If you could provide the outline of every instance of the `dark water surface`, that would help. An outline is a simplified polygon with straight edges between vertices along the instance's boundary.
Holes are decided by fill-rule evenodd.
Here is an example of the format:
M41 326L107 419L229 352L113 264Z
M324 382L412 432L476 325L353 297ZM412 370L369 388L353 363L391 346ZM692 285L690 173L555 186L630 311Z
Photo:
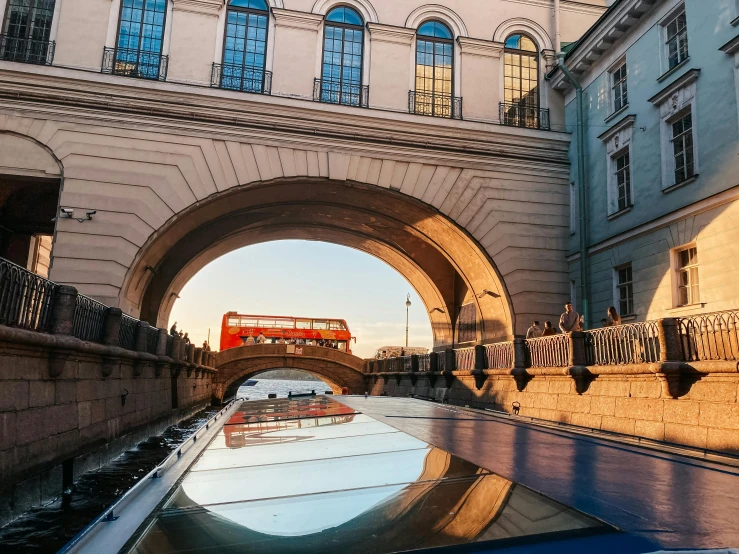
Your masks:
M168 429L161 435L141 443L133 450L126 452L99 470L85 474L77 481L71 491L44 507L33 509L17 520L0 529L0 552L4 554L55 553L112 503L152 469L217 412L219 408L208 408Z

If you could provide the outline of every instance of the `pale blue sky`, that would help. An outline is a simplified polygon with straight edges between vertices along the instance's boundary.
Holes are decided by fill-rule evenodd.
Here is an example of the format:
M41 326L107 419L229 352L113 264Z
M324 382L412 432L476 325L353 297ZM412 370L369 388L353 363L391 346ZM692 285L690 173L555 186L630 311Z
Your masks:
M179 329L187 331L195 344L201 344L211 328L211 346L218 348L222 315L229 311L252 314L337 318L346 320L353 335L358 338L352 352L361 357L372 357L377 348L388 345L403 345L405 340L405 301L407 293L411 295L409 346L432 347L431 326L424 306L416 293L402 276L379 259L353 249L326 243L305 241L278 241L251 246L234 251L212 262L198 273L180 292L169 322L177 321Z

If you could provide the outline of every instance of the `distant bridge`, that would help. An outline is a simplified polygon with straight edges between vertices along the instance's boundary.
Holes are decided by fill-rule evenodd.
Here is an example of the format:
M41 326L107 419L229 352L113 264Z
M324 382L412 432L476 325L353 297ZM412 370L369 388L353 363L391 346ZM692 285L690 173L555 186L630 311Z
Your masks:
M282 368L287 368L303 370L327 382L335 392L339 393L345 388L352 394L362 394L365 390L365 383L363 371L365 360L356 356L331 348L302 345L264 344L231 348L217 353L215 365L218 370L213 386L213 400L222 401L235 395L239 387L247 380L265 371Z

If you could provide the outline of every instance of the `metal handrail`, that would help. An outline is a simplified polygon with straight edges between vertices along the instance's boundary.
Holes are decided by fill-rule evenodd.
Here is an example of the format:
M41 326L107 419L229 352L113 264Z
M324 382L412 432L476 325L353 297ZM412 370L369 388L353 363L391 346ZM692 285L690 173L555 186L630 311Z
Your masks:
M454 349L455 361L455 369L460 370L475 370L475 348L473 347Z
M485 345L485 367L488 369L505 369L512 368L514 364L514 343L511 341Z
M607 327L586 332L586 348L587 364L592 365L614 365L648 363L657 363L660 359L659 329L656 321L643 322Z
M18 265L0 257L0 324L25 328L37 331L49 331L51 322L51 311L58 288L56 283L37 275Z
M165 81L168 67L168 56L160 53L137 49L123 48L114 48L104 47L100 72L131 77Z
M272 80L272 72L257 68L246 67L240 64L224 63L213 63L212 66L210 86L228 90L236 90L244 92L269 95L271 94Z
M319 102L367 108L369 107L369 87L365 85L356 84L317 78L314 81L313 100Z
M108 309L106 305L84 295L78 294L75 308L72 335L80 340L98 342L102 342L104 331L106 314Z
M138 320L123 313L118 338L119 347L130 350L135 350L136 329L137 331Z
M565 367L569 365L570 342L570 338L568 334L557 334L549 336L530 339L526 339L527 367Z
M730 310L678 318L683 358L687 362L700 361L739 361L739 310Z
M536 106L530 106L520 103L500 102L499 107L499 116L501 125L537 129L546 130L550 130L550 124L549 109L540 108Z
M8 35L0 35L0 60L23 63L42 65L52 65L55 49L55 41L41 40L24 37L16 37Z
M445 94L410 90L409 92L408 105L409 113L455 119L463 119L462 112L462 105L463 101L462 97L458 97Z
M418 371L430 371L430 354L420 354L418 357Z

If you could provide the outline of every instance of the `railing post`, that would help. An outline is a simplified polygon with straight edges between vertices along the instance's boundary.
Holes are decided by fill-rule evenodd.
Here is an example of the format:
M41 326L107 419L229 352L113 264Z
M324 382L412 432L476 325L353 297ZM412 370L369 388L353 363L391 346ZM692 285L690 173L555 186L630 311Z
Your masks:
M437 372L438 370L438 360L439 354L436 352L431 352L429 355L429 372Z
M574 331L569 334L569 366L587 366L586 344L585 340L586 336L584 332L580 331Z
M158 338L155 355L160 356L166 356L166 351L168 332L164 329L159 329Z
M660 361L664 362L673 361L684 361L678 320L675 318L665 318L658 320L658 324L660 348Z
M178 337L173 337L173 342L171 355L170 357L175 360L181 360L181 348L184 341Z
M134 350L138 352L148 352L148 330L150 326L148 322L142 321L138 321L136 328L136 331L134 345Z
M52 308L50 329L52 334L71 335L73 331L75 311L78 293L76 287L62 285L57 289L54 304Z
M447 349L444 351L445 361L445 371L451 371L456 370L456 360L455 353L454 349Z
M485 346L481 345L475 345L474 349L475 361L474 368L477 372L486 369L487 365L486 354L486 350Z
M122 321L122 310L119 308L107 308L104 325L103 344L110 346L119 346L119 334Z
M411 372L418 372L419 370L419 356L416 354L412 354L411 357Z
M513 343L513 368L518 369L526 369L529 364L528 355L527 357L526 339L522 338L514 338Z

